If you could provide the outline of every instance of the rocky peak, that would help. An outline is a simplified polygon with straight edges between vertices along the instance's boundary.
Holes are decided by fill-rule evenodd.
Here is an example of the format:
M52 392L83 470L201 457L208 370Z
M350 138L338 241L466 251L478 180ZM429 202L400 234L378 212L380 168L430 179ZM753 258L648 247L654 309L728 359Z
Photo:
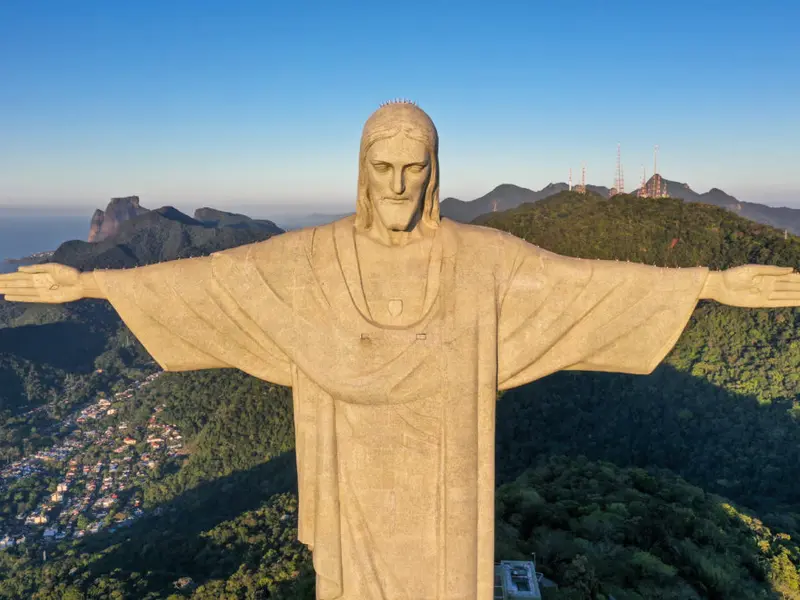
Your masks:
M140 215L149 212L148 209L141 207L139 203L140 201L138 196L131 196L127 197L112 198L105 211L97 209L92 217L88 239L89 242L99 242L115 234L118 230L121 223Z

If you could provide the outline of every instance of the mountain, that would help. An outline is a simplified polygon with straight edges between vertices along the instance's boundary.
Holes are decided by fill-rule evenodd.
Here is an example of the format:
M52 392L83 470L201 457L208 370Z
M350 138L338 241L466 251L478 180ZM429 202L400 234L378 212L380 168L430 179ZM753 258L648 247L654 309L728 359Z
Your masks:
M198 209L193 218L170 206L154 209L122 221L113 235L95 243L89 243L76 240L65 242L57 249L50 260L85 270L95 268L127 268L180 258L204 255L227 248L263 240L284 231L268 220L254 220L244 216L208 208Z
M667 186L667 190L670 196L684 199L688 202L697 202L722 207L750 220L788 231L795 235L800 235L800 209L784 207L774 207L761 204L741 201L716 187L704 193L696 193L688 184L664 179L662 180ZM636 193L638 189L631 193Z
M695 192L688 184L662 179L671 197L680 198L688 202L695 202L722 207L750 220L784 230L796 235L800 235L800 210L786 207L774 207L742 201L715 187L704 193ZM470 201L463 201L452 197L444 199L441 203L441 215L457 221L469 222L487 213L512 209L526 203L534 203L563 191L567 191L569 186L565 183L551 183L541 190L535 191L510 184L502 184L484 196ZM586 185L588 191L607 198L611 189L602 186ZM638 192L638 188L629 194L634 195ZM652 177L646 184L651 185Z
M136 364L137 368L151 362L140 346L132 353L117 347L115 336L121 325L118 315L104 302L87 301L62 305L10 303L0 300L0 421L5 421L27 409L35 409L60 398L62 408L81 401L89 390L126 370L122 365L127 359L129 368ZM55 252L32 257L23 263L56 262L84 270L100 268L127 268L180 258L205 255L215 251L263 240L283 232L274 223L207 208L196 210L196 219L168 206L146 211L118 222L116 231L98 242L90 243L76 240L63 243ZM110 205L112 214L125 214L123 207L130 208L139 203L119 198ZM114 368L105 367L103 376L95 376L96 360L105 355L104 361L114 362ZM80 385L66 385L67 381L81 381ZM0 462L4 455L8 455L0 446Z
M277 233L283 232L274 222L267 220L255 220L247 216L240 214L227 212L211 208L206 207L195 210L194 219L206 226L217 227L231 227L247 229L260 229Z
M690 600L698 599L769 600L800 599L800 480L795 476L800 457L800 310L746 310L702 300L672 353L649 376L563 371L501 394L497 403L496 558L526 559L535 552L539 569L559 584L558 591L545 590L545 599ZM145 392L114 404L119 412L94 424L100 440L123 421L142 441L150 432L150 415L159 407L159 417L184 434L186 453L152 471L119 496L137 494L147 515L130 525L48 543L46 564L35 541L0 552L0 599L95 600L111 598L216 600L222 598L314 599L314 575L308 551L297 543L297 506L291 392L234 370L165 373ZM749 262L800 266L800 240L719 207L667 198L644 201L626 194L614 197L562 192L479 219L480 224L504 230L552 251L580 257L627 260L670 267L709 265L718 270ZM0 328L0 353L29 363L10 363L0 385L10 396L30 394L49 405L44 417L18 415L0 426L0 459L52 445L47 433L63 424L51 411L65 401L61 392L72 389L67 402L88 401L134 371L147 372L146 354L121 323L110 334L84 329L103 315L104 302L83 301L62 307L36 306L8 315L11 332ZM53 461L44 475L28 477L0 494L0 527L36 506L69 466ZM148 221L158 231L170 217L187 230L223 220L214 214L177 215L167 210ZM99 443L79 465L92 470L100 460L106 466L118 456ZM129 251L135 255L157 255L144 245L151 239L140 230ZM105 254L99 254L86 268L102 267ZM73 379L67 382L54 369L66 371Z
M98 357L109 351L108 360L114 362L117 351L115 336L121 325L119 318L105 302L88 301L59 305L12 303L0 302L0 414L14 415L27 408L35 408L57 398L66 398L64 382L71 376L99 381L123 369L119 363L99 378L92 375ZM63 243L54 253L43 255L38 262L54 262L85 270L101 268L127 268L187 257L206 255L215 251L263 240L283 232L274 223L207 208L197 210L195 219L167 205L120 221L115 233L98 242L90 243L76 240ZM137 348L138 353L123 352L124 356L140 365L151 361ZM113 209L134 205L121 199Z
M91 220L88 238L88 242L98 242L116 234L119 229L121 224L126 221L147 212L147 210L139 205L140 200L138 196L131 196L127 197L112 198L105 211L97 209L93 215Z
M441 201L440 208L441 215L456 221L469 222L483 214L498 211L502 211L514 208L524 203L533 203L569 189L569 185L565 183L551 183L541 190L535 191L511 184L501 184L485 195L472 201L464 201L451 197L446 198ZM587 190L606 197L610 191L606 187L587 185Z

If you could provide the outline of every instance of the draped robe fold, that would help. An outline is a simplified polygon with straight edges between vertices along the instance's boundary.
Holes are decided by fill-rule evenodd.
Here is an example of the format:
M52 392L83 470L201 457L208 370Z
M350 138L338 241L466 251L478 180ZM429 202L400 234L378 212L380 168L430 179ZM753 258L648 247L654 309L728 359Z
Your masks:
M493 597L495 410L497 393L567 368L649 374L673 347L694 309L708 273L706 268L670 269L623 262L575 259L551 253L504 232L442 219L432 245L423 313L410 327L390 327L371 320L361 284L352 216L328 225L282 234L268 240L196 258L132 269L95 272L103 292L131 330L165 371L234 367L261 379L293 387L299 502L299 540L312 548L319 600L489 600Z

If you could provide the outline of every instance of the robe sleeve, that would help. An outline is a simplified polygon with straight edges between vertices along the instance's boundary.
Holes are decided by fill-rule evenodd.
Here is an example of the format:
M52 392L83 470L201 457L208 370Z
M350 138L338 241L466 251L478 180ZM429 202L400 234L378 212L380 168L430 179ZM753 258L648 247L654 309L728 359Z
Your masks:
M571 258L544 250L521 240L515 240L519 247L499 297L498 350L498 386L501 390L518 386L559 370L586 370L643 374L650 374L674 346L692 314L707 279L708 269L703 267L681 269L653 267L637 263Z
M214 262L223 254L235 260L247 260L252 244L204 257L178 260L130 269L94 271L98 286L128 327L160 366L166 371L187 371L217 368L238 368L252 375L274 383L291 386L291 364L286 355L243 314L237 302L215 276Z

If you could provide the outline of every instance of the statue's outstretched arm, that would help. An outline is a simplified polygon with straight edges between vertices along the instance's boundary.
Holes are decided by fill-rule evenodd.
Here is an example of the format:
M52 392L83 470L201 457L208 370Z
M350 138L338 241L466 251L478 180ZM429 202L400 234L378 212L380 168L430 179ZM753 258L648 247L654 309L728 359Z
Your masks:
M727 305L752 308L800 307L800 274L790 267L758 265L745 265L721 271L710 272L700 296L701 299L711 299Z
M0 275L0 295L4 296L6 301L37 303L64 303L87 298L93 298L104 299L104 295L97 283L93 272L82 273L76 269L65 265L54 263L43 264L20 267L17 272L8 274Z
M22 267L16 273L0 275L0 293L9 301L36 303L64 303L86 298L107 299L125 324L164 370L179 371L234 367L265 380L284 385L292 385L291 365L283 351L248 317L242 318L238 303L213 275L213 257L197 257L159 263L134 269L113 269L82 273L71 267L54 263ZM238 257L246 252L246 248L228 251ZM277 311L277 304L267 304L268 310Z

